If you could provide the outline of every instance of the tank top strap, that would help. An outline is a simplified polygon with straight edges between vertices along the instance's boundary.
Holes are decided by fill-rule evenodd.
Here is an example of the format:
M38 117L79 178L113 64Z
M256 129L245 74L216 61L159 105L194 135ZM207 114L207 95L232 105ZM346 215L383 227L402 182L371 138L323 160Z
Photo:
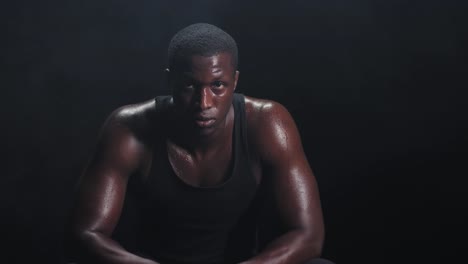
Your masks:
M238 93L234 93L233 104L235 111L235 126L237 131L236 136L236 142L238 143L240 148L238 148L246 158L250 166L250 160L247 128L247 124L245 108L245 95Z

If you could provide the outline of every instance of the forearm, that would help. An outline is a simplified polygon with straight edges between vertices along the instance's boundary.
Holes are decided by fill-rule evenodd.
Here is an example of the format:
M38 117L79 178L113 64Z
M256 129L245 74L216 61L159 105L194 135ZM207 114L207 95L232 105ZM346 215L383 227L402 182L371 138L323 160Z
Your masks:
M322 241L317 239L312 239L301 230L294 230L286 233L271 242L256 256L246 261L241 263L242 264L299 264L311 259L319 257L321 253L322 245Z
M103 234L96 232L85 232L79 236L78 241L79 239L80 248L83 252L79 259L81 263L98 263L121 264L158 264L158 263L149 259L146 259L131 253L127 251L120 245L115 241Z

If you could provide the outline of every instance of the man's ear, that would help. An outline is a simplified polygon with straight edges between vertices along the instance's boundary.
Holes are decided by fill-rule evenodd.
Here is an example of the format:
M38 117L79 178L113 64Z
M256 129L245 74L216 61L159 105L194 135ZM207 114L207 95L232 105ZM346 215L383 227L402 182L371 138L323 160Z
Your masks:
M234 78L235 76L234 85L234 90L236 90L238 79L239 75L239 71L236 70L235 74Z

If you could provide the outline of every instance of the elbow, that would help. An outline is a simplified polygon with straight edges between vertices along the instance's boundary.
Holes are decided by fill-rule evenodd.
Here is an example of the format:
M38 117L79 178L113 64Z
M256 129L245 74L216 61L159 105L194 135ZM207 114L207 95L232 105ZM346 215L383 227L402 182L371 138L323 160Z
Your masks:
M74 262L81 261L83 256L87 251L86 249L92 239L92 234L87 231L79 229L72 228L67 231L65 246L65 253L66 257L69 262Z
M94 232L87 230L75 230L72 234L73 239L78 242L83 243L89 242L91 240L95 239L95 238L97 234Z
M66 254L69 261L76 262L92 262L92 259L94 259L96 246L99 244L101 234L94 231L82 229L72 229L69 233L68 244L66 247Z
M304 251L307 256L307 259L319 258L322 254L323 244L323 242L315 240L308 240L308 241L304 243L304 248L303 246Z
M311 253L312 257L311 255L312 258L317 258L321 256L322 255L323 245L323 241L315 241L311 243L310 244L309 249Z
M307 252L311 259L312 258L317 258L321 256L323 248L325 235L324 229L320 230L306 233L306 241L305 243L306 247L305 247Z
M95 241L99 239L100 233L93 230L91 230L83 228L74 227L69 230L68 237L68 241L70 242L70 246L76 251L76 250L81 251L88 247L90 245L94 245Z
M99 240L99 237L103 235L102 234L96 231L84 229L73 229L71 233L71 239L77 246L82 247L87 245L91 245L95 243L95 241Z

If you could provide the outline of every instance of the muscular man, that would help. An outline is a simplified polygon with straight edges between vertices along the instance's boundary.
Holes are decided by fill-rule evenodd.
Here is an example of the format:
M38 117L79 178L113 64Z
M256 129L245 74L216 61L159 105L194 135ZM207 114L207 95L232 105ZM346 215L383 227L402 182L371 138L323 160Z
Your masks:
M79 247L80 262L89 263L206 263L306 263L320 256L324 237L324 230L319 195L315 179L304 154L298 132L292 117L282 105L272 101L253 98L234 93L239 77L237 69L237 46L231 36L217 27L207 24L194 24L179 31L171 40L168 51L169 61L167 72L169 86L172 90L172 96L161 96L146 102L121 107L112 113L103 126L96 150L82 177L72 224L72 234ZM135 245L131 250L122 246L111 236L121 216L126 198L136 201L139 219L135 228ZM246 251L241 248L255 239L255 228L278 220L283 225L281 233L256 253L253 248ZM259 224L257 198L262 188L272 195L261 203L270 203L277 211L278 219L264 219Z

